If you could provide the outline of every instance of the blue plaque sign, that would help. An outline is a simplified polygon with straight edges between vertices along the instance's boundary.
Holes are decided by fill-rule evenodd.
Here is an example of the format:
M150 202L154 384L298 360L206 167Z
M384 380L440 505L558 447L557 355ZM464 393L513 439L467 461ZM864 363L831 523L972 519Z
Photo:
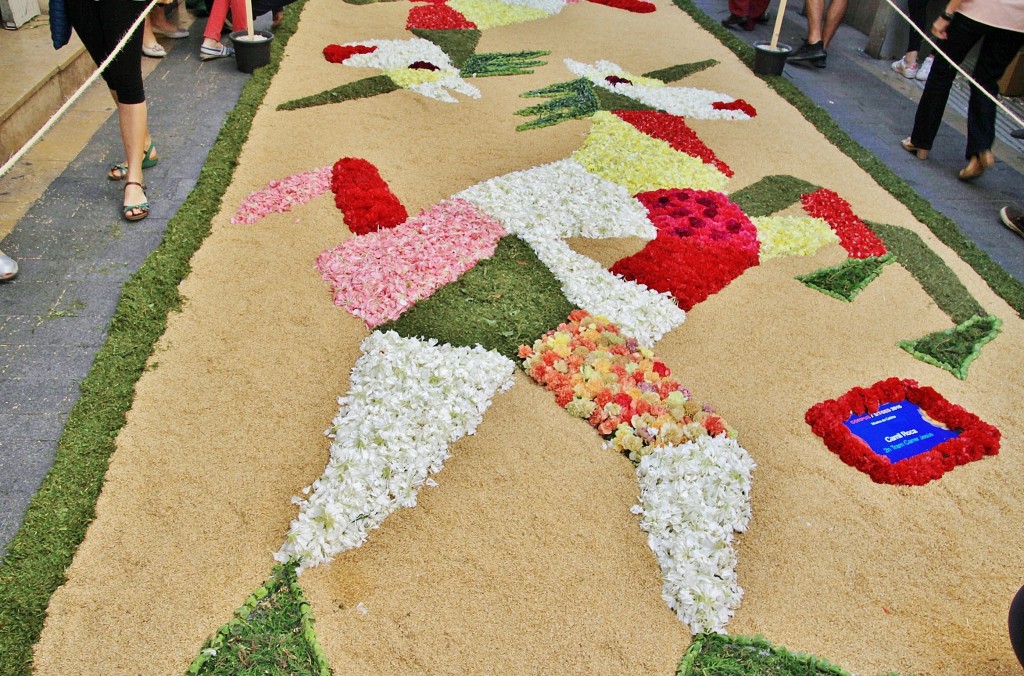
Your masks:
M908 401L882 405L876 413L857 416L852 414L844 423L851 433L866 442L874 452L888 458L892 464L926 452L940 443L959 436L959 432L947 429L925 418L918 406Z

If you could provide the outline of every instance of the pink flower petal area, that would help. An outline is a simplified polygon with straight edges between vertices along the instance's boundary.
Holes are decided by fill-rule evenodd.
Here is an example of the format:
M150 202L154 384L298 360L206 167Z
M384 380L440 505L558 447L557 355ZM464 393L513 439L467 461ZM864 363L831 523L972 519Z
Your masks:
M322 252L315 266L332 286L335 304L362 319L372 328L398 317L418 300L429 297L438 288L456 280L475 265L478 260L492 256L499 239L507 234L499 222L466 200L453 199L444 201L392 229L373 232L347 240L336 248Z
M332 165L313 170L292 175L283 179L270 182L266 187L247 196L230 221L233 224L253 224L272 213L284 213L296 206L300 206L331 189Z

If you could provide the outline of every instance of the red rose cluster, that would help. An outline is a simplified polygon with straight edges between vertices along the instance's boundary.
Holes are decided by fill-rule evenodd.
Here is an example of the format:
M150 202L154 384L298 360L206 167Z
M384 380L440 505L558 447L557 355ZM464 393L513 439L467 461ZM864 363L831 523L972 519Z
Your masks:
M379 230L393 227L405 221L408 217L407 211L382 178L374 165L365 160L357 158L342 158L333 167L331 184L337 207L343 212L345 222L353 233L360 235Z
M328 62L340 64L354 55L372 53L378 49L374 46L358 45L344 46L335 44L331 44L324 48L323 53L325 58Z
M884 255L888 252L881 240L853 212L850 204L836 193L827 189L820 189L812 193L806 194L801 197L804 209L810 216L825 220L840 238L840 243L852 258L865 258Z
M407 21L406 30L420 29L433 30L460 30L477 29L476 24L470 21L463 15L446 4L447 0L422 0L428 4L417 6L410 10Z
M759 245L755 226L738 206L721 193L689 189L663 189L640 194L636 196L648 210L649 218L658 230L657 237L636 254L620 260L611 268L612 272L656 290L669 293L675 297L682 308L687 311L726 286L748 268L759 263Z

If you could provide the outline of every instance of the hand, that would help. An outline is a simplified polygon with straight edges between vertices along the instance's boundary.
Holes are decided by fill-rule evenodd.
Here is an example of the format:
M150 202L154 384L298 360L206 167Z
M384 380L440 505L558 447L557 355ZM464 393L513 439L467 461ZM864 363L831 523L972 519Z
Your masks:
M947 29L950 23L950 21L940 16L933 22L931 30L932 34L938 38L944 40L948 38Z

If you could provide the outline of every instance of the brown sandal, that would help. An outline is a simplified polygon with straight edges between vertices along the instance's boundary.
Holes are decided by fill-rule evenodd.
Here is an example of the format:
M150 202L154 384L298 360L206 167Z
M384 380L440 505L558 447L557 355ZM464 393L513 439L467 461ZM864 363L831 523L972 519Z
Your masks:
M901 145L904 150L910 153L915 154L918 159L922 160L927 159L930 150L916 147L912 142L910 137L902 140Z

